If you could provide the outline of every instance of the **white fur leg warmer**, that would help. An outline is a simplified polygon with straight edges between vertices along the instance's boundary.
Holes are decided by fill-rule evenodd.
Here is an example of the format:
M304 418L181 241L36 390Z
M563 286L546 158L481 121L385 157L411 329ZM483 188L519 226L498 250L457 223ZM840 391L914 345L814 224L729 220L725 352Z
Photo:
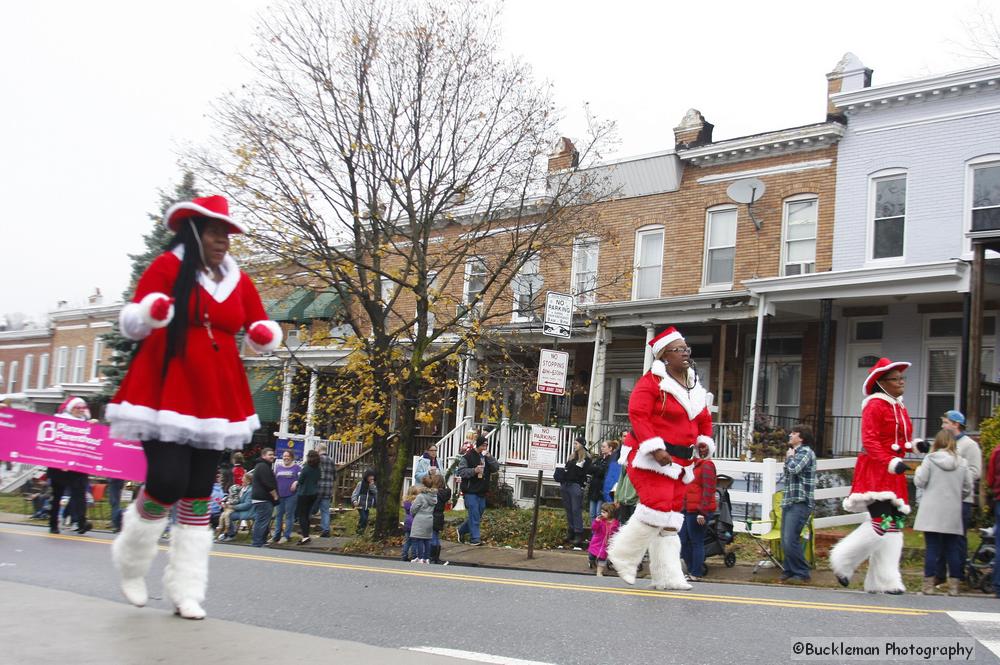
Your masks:
M882 538L873 529L870 521L866 520L851 533L836 544L831 551L829 559L831 568L835 574L850 579L858 565L870 556L875 549L881 542Z
M651 539L655 538L660 528L646 524L633 518L621 528L612 539L608 547L608 559L612 564L622 580L631 585L635 583L637 568L649 546Z
M143 519L138 513L136 503L131 503L123 514L122 529L113 542L111 548L112 561L119 573L122 592L129 602L138 607L144 606L148 600L148 596L145 577L157 552L159 538L166 524L163 519L153 520Z
M165 570L163 579L165 592L176 607L176 612L185 619L201 619L205 617L205 612L201 605L204 601L208 578L208 561L213 539L212 532L209 527L178 524L172 528L169 555L169 562Z
M653 587L657 589L689 590L693 587L685 580L682 567L680 554L681 548L680 539L676 532L661 532L652 541L650 545L650 567Z
M864 585L864 589L869 592L894 593L904 592L905 588L899 567L903 544L903 537L902 532L886 532L869 558L869 566Z

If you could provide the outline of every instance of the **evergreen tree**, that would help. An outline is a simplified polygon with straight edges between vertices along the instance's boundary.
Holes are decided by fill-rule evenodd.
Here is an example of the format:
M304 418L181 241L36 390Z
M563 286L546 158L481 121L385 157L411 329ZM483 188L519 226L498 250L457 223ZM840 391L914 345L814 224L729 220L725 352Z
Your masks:
M132 262L130 281L122 296L123 302L129 302L139 279L154 259L163 252L172 234L162 222L166 210L176 202L190 200L200 195L195 187L194 174L185 171L181 180L170 193L160 191L160 204L158 213L148 215L152 226L143 237L145 249L141 253L128 255ZM115 393L127 370L138 343L125 337L121 332L116 321L112 331L102 337L106 346L111 349L111 358L108 364L100 366L107 383L102 392L94 398L92 405L102 410Z

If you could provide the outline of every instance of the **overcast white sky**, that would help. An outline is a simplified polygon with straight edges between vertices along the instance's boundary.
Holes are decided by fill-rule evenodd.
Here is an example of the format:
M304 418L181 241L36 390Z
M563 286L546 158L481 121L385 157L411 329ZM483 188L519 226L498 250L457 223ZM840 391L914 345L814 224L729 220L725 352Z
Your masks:
M178 151L187 142L201 143L212 131L205 114L212 99L238 86L251 74L241 58L251 52L256 15L268 6L267 0L174 0L167 2L49 0L5 4L0 19L0 195L4 201L0 231L0 311L41 315L61 299L80 304L97 287L110 299L118 299L130 273L127 253L138 251L161 189L170 189L179 178ZM958 44L968 40L961 22L975 16L976 0L842 1L837 3L716 1L676 2L625 0L507 0L504 21L503 47L532 63L539 78L551 80L567 115L565 135L583 134L582 105L618 123L621 156L671 148L673 128L689 107L698 108L714 126L717 139L821 121L825 112L825 76L847 50L875 70L875 85L972 66Z

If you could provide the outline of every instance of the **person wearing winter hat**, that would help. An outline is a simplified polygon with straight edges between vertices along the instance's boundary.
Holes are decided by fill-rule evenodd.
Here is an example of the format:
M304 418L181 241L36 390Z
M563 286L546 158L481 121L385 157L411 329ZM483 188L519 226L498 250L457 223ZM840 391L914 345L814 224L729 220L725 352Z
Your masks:
M847 587L854 571L863 560L870 559L864 584L865 591L900 594L905 591L899 567L903 544L902 530L905 524L905 516L911 512L905 473L907 466L901 458L914 447L912 423L902 399L905 388L905 370L912 364L908 362L894 362L887 358L881 358L874 365L863 385L864 397L861 420L862 451L858 455L851 492L843 501L844 508L851 512L868 512L870 517L831 550L830 565L839 583Z
M59 507L62 496L68 489L70 496L66 512L77 526L77 533L83 534L93 527L87 519L86 489L89 475L79 472L49 467L46 472L52 491L51 508L49 512L49 533L59 534ZM70 396L57 408L56 417L78 420L90 420L90 411L85 401L81 397Z
M620 459L624 461L627 475L638 495L638 503L632 516L613 538L608 549L608 558L623 581L634 585L638 566L648 549L652 584L657 589L692 589L683 574L679 533L684 521L683 506L688 486L695 478L693 463L696 457L707 459L714 455L716 445L712 439L712 419L709 411L710 395L700 383L690 360L691 351L680 332L672 326L648 342L655 359L651 368L636 384L629 400L628 411L632 429L624 439ZM703 451L697 450L701 442L705 444Z
M142 342L119 388L106 410L113 437L141 440L147 461L147 475L144 487L124 515L123 527L112 547L112 557L120 575L122 591L131 604L142 607L148 600L145 577L157 550L157 540L172 507L176 506L178 523L172 530L168 563L164 573L164 589L180 617L202 619L212 541L208 503L222 450L243 448L259 425L235 335L245 328L248 347L259 353L271 352L282 342L279 324L268 320L255 285L229 254L229 235L247 230L229 215L228 202L223 196L210 196L177 203L167 210L163 222L174 234L165 252L151 263L139 280L132 302L121 309L119 325L124 336Z
M945 412L940 419L942 429L951 433L956 439L956 451L959 457L965 460L972 485L972 490L962 501L962 517L963 531L959 538L959 549L963 562L968 553L968 545L966 535L970 527L975 504L978 494L978 486L982 473L983 462L981 449L976 441L965 434L966 418L962 412L953 409ZM947 580L945 562L941 560L937 573L937 578L941 584Z

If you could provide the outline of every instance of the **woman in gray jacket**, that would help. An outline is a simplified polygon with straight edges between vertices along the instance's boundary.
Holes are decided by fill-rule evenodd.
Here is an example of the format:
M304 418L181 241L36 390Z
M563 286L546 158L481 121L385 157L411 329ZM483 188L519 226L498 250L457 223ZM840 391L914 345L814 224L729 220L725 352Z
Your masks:
M923 491L918 514L914 523L914 529L925 533L925 560L922 590L924 594L933 594L936 572L942 559L947 561L948 573L948 595L957 595L960 581L964 578L960 538L963 532L962 517L962 500L972 492L972 481L966 461L957 455L955 437L949 431L941 430L936 436L930 452L926 456L914 474L914 484Z
M433 478L429 475L425 475L422 480L424 491L413 500L410 509L410 514L412 518L412 524L410 532L410 540L415 550L413 561L417 563L429 563L429 545L433 532L433 526L434 508L437 503L437 494L433 487Z

